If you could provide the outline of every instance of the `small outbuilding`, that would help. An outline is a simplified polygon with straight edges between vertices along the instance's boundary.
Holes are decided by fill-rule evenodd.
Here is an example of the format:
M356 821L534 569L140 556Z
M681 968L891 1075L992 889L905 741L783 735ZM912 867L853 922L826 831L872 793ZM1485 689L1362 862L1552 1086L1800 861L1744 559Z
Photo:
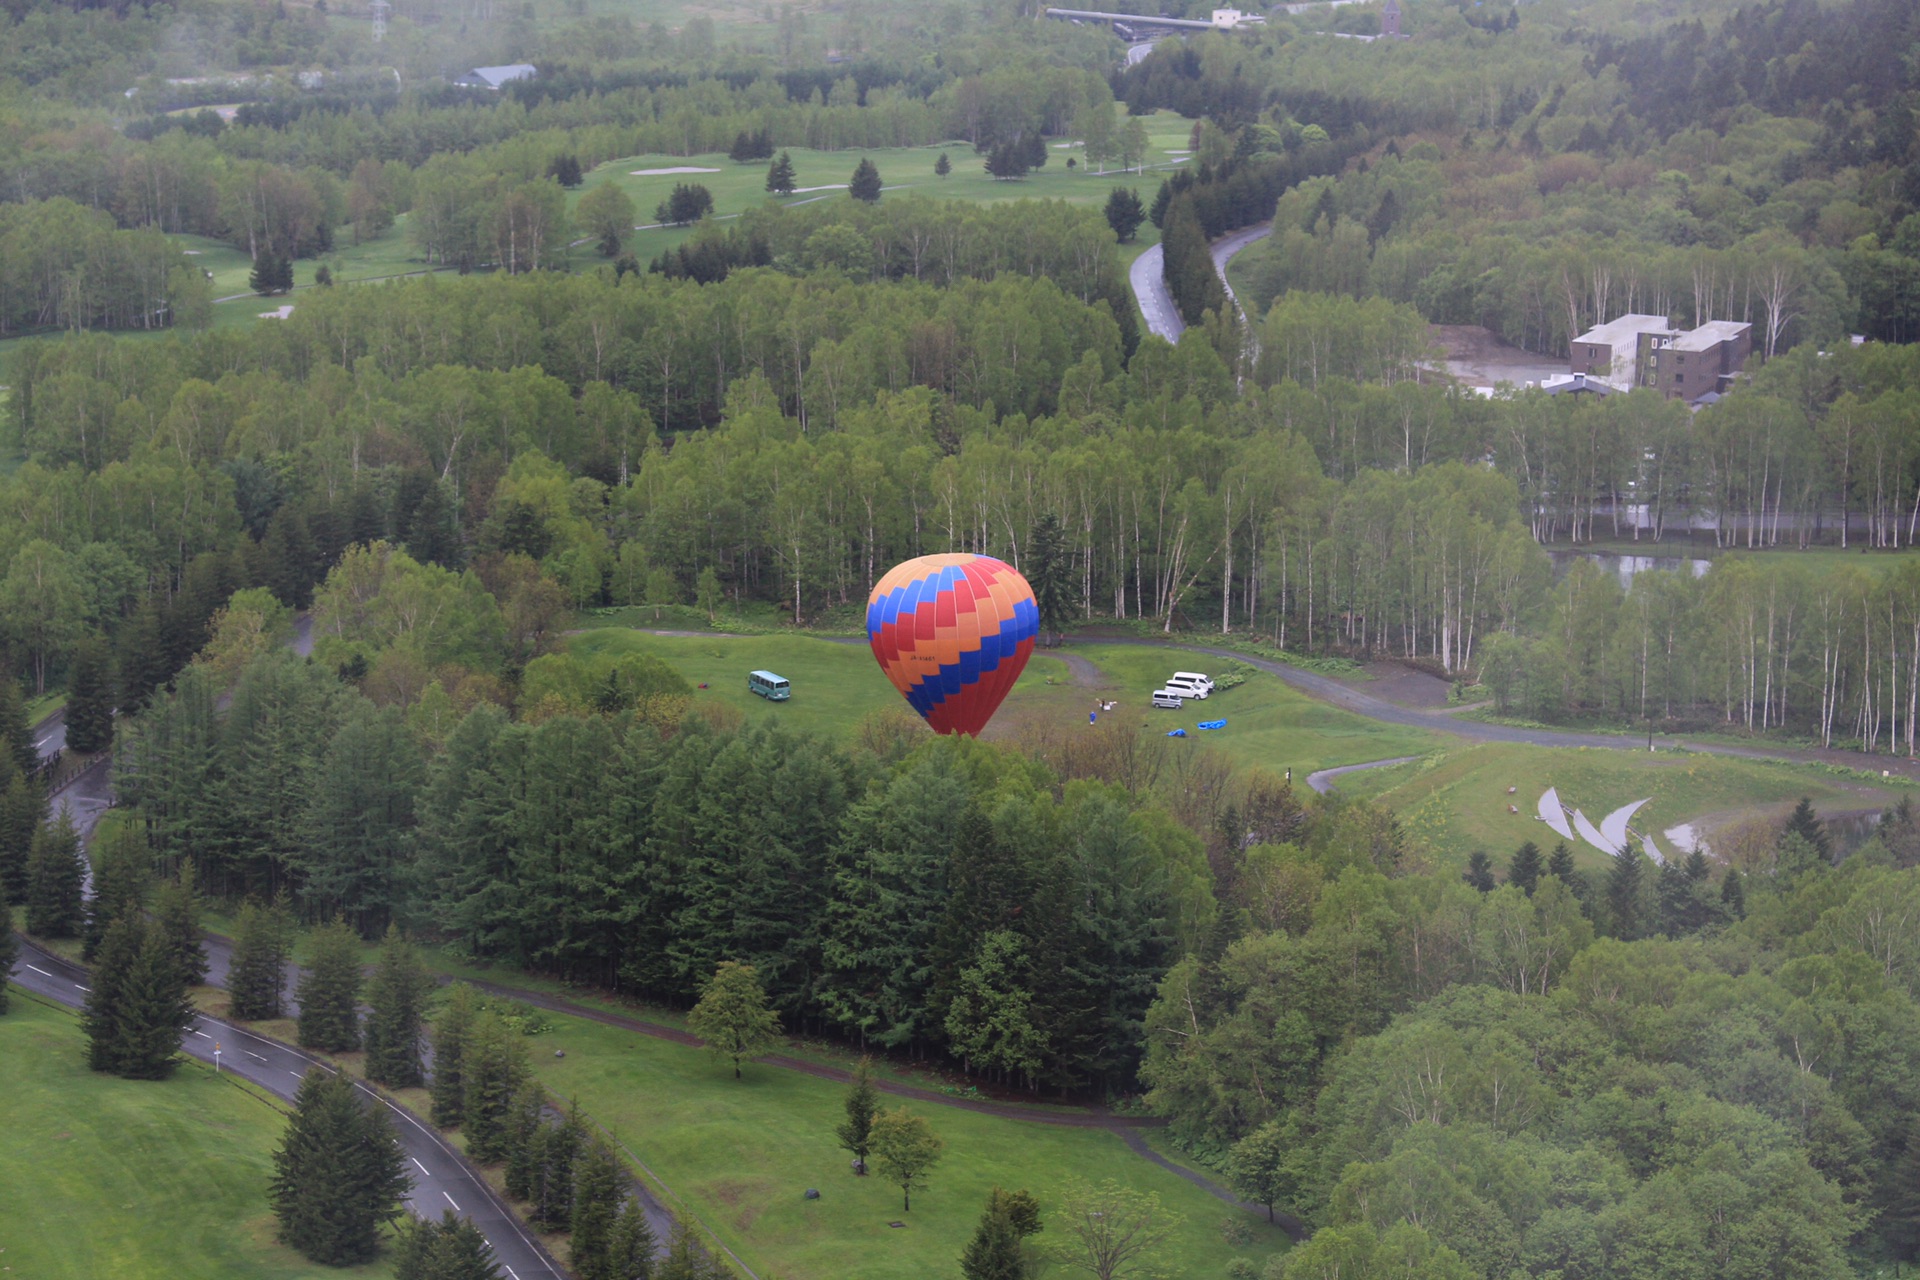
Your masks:
M511 64L507 65L475 68L453 81L456 86L488 89L496 92L509 83L535 76L538 68L531 64Z

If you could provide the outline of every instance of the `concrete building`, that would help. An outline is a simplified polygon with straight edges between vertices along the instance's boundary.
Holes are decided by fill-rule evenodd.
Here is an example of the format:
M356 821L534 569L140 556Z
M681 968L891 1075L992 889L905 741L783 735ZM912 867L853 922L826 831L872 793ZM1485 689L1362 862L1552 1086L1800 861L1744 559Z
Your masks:
M1667 398L1693 403L1709 393L1725 393L1751 353L1751 325L1743 323L1714 320L1689 331L1678 331L1667 317L1629 313L1574 338L1570 345L1570 372L1620 391L1642 388L1657 389Z
M1398 0L1385 0L1381 15L1381 37L1392 39L1402 38L1401 23L1402 13Z
M453 83L459 86L481 88L497 91L510 82L533 77L538 70L533 64L510 64L508 65L476 68L457 78Z

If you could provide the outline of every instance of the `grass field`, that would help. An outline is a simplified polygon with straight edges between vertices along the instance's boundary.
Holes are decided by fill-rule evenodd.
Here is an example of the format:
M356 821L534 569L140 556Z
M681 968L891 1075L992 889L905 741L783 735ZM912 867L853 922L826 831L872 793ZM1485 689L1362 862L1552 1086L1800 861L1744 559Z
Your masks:
M1096 695L1121 702L1114 715L1140 715L1146 732L1156 736L1182 726L1193 736L1179 746L1215 747L1237 763L1302 773L1325 767L1434 750L1439 742L1431 733L1376 723L1304 696L1271 675L1256 672L1242 685L1176 711L1146 712L1146 695L1176 669L1192 669L1199 657L1149 646L1074 645L1066 652L1099 668L1094 689L1077 685L1063 657L1037 652L983 737L1005 740L1042 725L1067 729L1084 724ZM870 713L905 707L903 701L878 670L864 641L847 643L798 636L716 637L663 637L619 628L600 628L573 636L569 646L577 653L646 652L662 658L693 685L709 684L695 696L736 707L750 718L776 718L830 737L844 737ZM769 669L791 680L794 692L790 701L771 705L746 691L745 673L756 668ZM1227 730L1200 734L1197 721L1226 717Z
M1233 1256L1262 1258L1284 1247L1284 1237L1255 1215L1243 1215L1256 1234L1256 1246L1234 1249L1223 1242L1219 1226L1234 1211L1197 1188L1132 1154L1111 1132L1020 1123L942 1106L911 1104L947 1143L925 1191L916 1191L911 1212L902 1212L899 1190L878 1178L854 1179L832 1136L846 1087L789 1070L750 1066L741 1082L706 1052L558 1015L556 1029L536 1042L535 1070L558 1096L576 1099L692 1207L704 1223L764 1278L814 1280L952 1275L991 1186L1031 1189L1049 1209L1067 1178L1113 1179L1155 1193L1187 1222L1163 1256L1173 1275L1220 1276ZM820 1189L820 1200L803 1199L806 1188Z
M386 1263L344 1270L312 1265L276 1243L265 1191L284 1118L276 1109L196 1065L185 1067L169 1082L134 1082L93 1074L84 1065L84 1041L75 1015L31 1001L15 991L8 1015L0 1018L0 1096L6 1099L0 1130L0 1262L11 1276L39 1280L100 1280L104 1277L192 1277L197 1280L315 1280L319 1277L380 1277L392 1274Z
M1149 202L1167 170L1182 165L1193 122L1168 110L1143 118L1150 139L1145 173L1094 173L1084 168L1066 169L1067 157L1080 158L1074 140L1056 139L1048 164L1020 181L1002 182L984 173L983 161L964 140L920 147L822 151L788 147L799 183L795 195L778 200L784 206L848 199L844 187L863 154L879 168L887 193L907 192L939 199L992 203L1026 199L1058 199L1077 204L1101 205L1115 185L1133 186ZM644 155L613 160L591 170L575 197L603 181L612 181L632 196L642 224L654 223L653 211L678 182L705 185L714 197L714 217L726 218L771 200L764 188L769 162L734 163L723 152L690 156ZM629 247L643 262L682 242L690 232L685 228L656 227L636 232ZM1129 258L1157 240L1157 229L1147 222L1127 252ZM935 176L933 168L940 153L947 153L953 172L944 179ZM707 169L703 172L646 174L644 170Z
M1660 832L1686 822L1789 804L1805 795L1822 811L1877 809L1908 790L1898 779L1870 783L1814 766L1684 753L1649 753L1598 748L1548 749L1508 744L1485 744L1462 748L1407 765L1346 776L1339 781L1341 792L1375 798L1397 813L1414 849L1438 867L1463 866L1470 851L1485 850L1500 864L1526 839L1548 849L1559 837L1535 817L1538 798L1551 785L1565 805L1581 809L1596 825L1613 808L1647 797L1651 802L1635 816L1634 829L1650 831L1663 849L1670 848ZM1606 855L1578 840L1569 842L1579 860L1593 869L1606 865Z

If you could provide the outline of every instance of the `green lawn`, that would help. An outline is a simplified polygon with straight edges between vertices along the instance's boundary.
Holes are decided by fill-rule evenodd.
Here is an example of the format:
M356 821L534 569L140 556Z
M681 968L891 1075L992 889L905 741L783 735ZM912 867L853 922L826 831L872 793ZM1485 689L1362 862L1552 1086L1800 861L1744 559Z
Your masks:
M1190 1184L1134 1155L1111 1133L1017 1122L930 1104L911 1104L946 1142L945 1156L909 1212L902 1212L899 1190L875 1177L855 1179L833 1137L846 1087L792 1071L749 1066L744 1080L732 1080L730 1067L698 1050L572 1018L556 1017L557 1029L536 1042L535 1069L559 1097L574 1098L649 1167L763 1278L851 1280L952 1275L991 1187L1029 1188L1049 1210L1066 1178L1113 1179L1156 1194L1187 1221L1163 1260L1177 1276L1218 1277L1235 1255L1262 1259L1284 1246L1284 1237L1256 1215L1244 1215L1259 1243L1239 1250L1224 1244L1219 1227L1235 1211ZM820 1189L820 1200L803 1199L807 1188Z
M1869 782L1816 766L1695 754L1587 748L1546 749L1510 744L1484 744L1462 748L1406 766L1342 777L1341 791L1374 798L1396 812L1413 848L1440 867L1463 866L1470 851L1484 849L1500 864L1526 839L1548 848L1560 838L1534 815L1541 792L1553 785L1565 806L1581 809L1596 826L1616 807L1647 797L1652 801L1635 815L1634 829L1650 831L1665 850L1664 830L1703 817L1788 804L1805 795L1822 811L1878 809L1908 789L1897 779ZM1579 860L1594 869L1606 865L1606 856L1577 839L1570 844Z
M319 1277L378 1277L392 1274L386 1264L343 1270L312 1265L275 1243L265 1190L284 1118L273 1107L194 1064L166 1082L135 1082L97 1075L85 1069L83 1039L76 1016L29 999L15 990L8 1015L0 1018L0 1095L6 1102L0 1129L0 1264L13 1276L37 1280L174 1277L202 1280L315 1280Z
M789 147L800 191L779 201L783 205L850 199L843 189L863 154L877 165L888 193L909 191L934 198L988 203L1028 199L1059 199L1086 205L1103 205L1114 185L1132 185L1149 202L1167 171L1181 162L1193 122L1167 110L1145 117L1150 146L1145 173L1124 173L1110 168L1104 175L1065 167L1068 156L1080 159L1077 142L1056 138L1048 164L1021 181L1001 182L984 173L983 159L963 140L921 147L823 151ZM643 155L612 160L592 170L575 196L608 179L624 189L634 200L641 224L654 223L654 211L677 183L698 183L712 191L715 217L735 215L770 199L764 188L768 161L737 164L720 152L693 156ZM629 247L644 262L685 240L688 229L660 227L636 232ZM1129 257L1157 241L1157 230L1147 222L1128 251ZM943 150L954 167L945 179L934 176L934 164ZM705 169L701 172L646 174L640 170Z

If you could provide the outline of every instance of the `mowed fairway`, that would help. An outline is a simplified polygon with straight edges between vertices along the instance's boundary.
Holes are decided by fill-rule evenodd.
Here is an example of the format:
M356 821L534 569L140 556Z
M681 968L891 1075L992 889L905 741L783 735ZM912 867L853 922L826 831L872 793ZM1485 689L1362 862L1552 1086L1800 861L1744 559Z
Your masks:
M1878 808L1913 790L1896 779L1867 783L1813 766L1695 754L1585 748L1543 748L1506 744L1487 744L1462 748L1413 765L1342 777L1341 790L1377 799L1395 812L1414 847L1439 867L1462 865L1475 848L1488 852L1499 866L1526 839L1548 850L1560 837L1536 817L1538 799L1552 785L1567 808L1579 808L1596 826L1614 808L1646 797L1651 801L1635 815L1633 830L1651 832L1663 851L1671 848L1662 831L1703 817L1789 804L1804 795L1822 812ZM1579 860L1591 869L1606 866L1608 856L1577 839L1568 843Z
M701 184L713 194L715 218L727 218L772 199L785 206L851 200L844 188L863 155L878 167L885 187L882 199L911 193L933 199L986 203L1030 199L1055 199L1093 206L1103 205L1114 185L1132 186L1150 203L1167 171L1184 163L1193 122L1168 110L1144 117L1149 143L1144 172L1121 172L1110 162L1104 175L1087 170L1075 140L1051 139L1049 163L1018 181L997 181L983 170L984 159L964 140L918 147L833 150L789 147L798 185L792 197L772 197L764 190L769 161L735 163L722 152L685 156L657 154L620 158L592 169L572 200L603 181L612 181L633 199L640 225L655 223L654 211L678 183ZM651 227L633 234L628 247L643 263L687 238L689 228ZM1129 256L1157 240L1157 229L1149 222L1141 226L1134 245L1125 247ZM944 179L933 172L938 157L944 150L953 169ZM576 249L583 266L592 249ZM666 170L703 170L707 172L647 172ZM1065 168L1069 156L1081 167Z
M1110 1179L1159 1195L1166 1206L1186 1216L1185 1226L1161 1257L1172 1273L1195 1277L1221 1276L1236 1255L1261 1260L1285 1246L1285 1237L1256 1214L1243 1214L1133 1153L1111 1132L1002 1119L929 1103L908 1103L946 1143L944 1156L904 1213L899 1189L875 1176L854 1178L832 1132L841 1117L845 1086L791 1070L753 1065L735 1082L729 1065L700 1050L556 1014L555 1029L536 1043L535 1070L555 1095L577 1101L648 1166L760 1276L785 1280L889 1280L952 1275L992 1186L1030 1189L1050 1211L1067 1178ZM1219 1225L1230 1215L1245 1218L1257 1243L1237 1249L1223 1243ZM1050 1222L1044 1239L1060 1240L1060 1227ZM822 1192L818 1201L803 1198L808 1187Z
M22 1280L189 1277L193 1280L308 1280L319 1277L380 1277L392 1274L386 1263L344 1270L310 1264L273 1241L274 1222L266 1199L272 1159L284 1122L280 1112L193 1064L166 1082L135 1082L93 1074L84 1065L84 1041L75 1014L49 1008L14 991L9 1013L0 1021L0 1266Z

